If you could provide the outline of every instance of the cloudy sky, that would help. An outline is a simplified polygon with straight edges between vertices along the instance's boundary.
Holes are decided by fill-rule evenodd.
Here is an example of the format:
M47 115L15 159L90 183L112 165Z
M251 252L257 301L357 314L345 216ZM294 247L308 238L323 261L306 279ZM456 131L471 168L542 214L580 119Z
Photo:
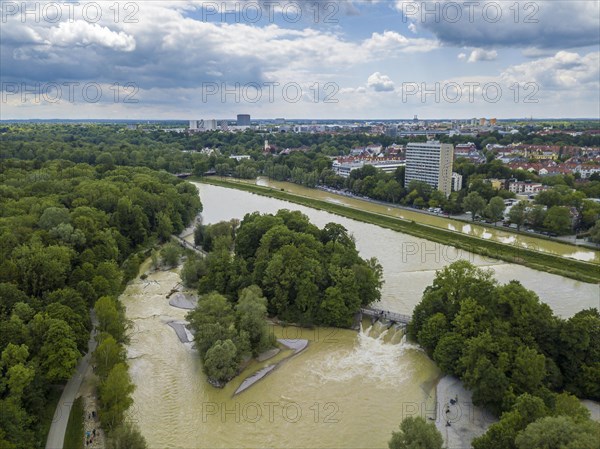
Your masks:
M2 16L0 43L1 119L54 118L190 119L233 118L239 113L249 113L254 118L341 118L374 119L441 118L600 117L600 0L485 1L316 0L89 2L29 2L1 0Z

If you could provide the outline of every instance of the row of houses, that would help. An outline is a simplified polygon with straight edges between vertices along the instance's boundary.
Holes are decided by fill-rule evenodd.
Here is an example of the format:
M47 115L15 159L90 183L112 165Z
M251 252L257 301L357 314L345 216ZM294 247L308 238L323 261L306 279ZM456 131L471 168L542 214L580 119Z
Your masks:
M492 151L496 154L496 158L508 163L515 158L522 158L540 160L551 160L555 161L562 157L574 157L578 156L592 159L600 155L600 148L594 147L565 146L553 145L532 145L518 143L507 145L489 144L485 147L488 151Z
M535 163L520 161L506 163L506 165L513 170L524 170L532 173L536 173L540 176L576 174L579 174L581 179L587 179L595 173L600 173L600 162L591 162L583 163L571 162L559 163L552 161L544 161Z

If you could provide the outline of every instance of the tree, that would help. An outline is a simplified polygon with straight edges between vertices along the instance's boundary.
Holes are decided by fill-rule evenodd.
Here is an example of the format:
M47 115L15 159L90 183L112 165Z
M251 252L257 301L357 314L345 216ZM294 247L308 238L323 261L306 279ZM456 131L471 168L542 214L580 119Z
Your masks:
M38 226L43 229L50 230L62 224L66 224L70 223L69 210L63 207L49 207L44 210L38 221Z
M590 240L595 243L599 245L600 245L600 220L597 220L595 225L594 226L590 231Z
M106 378L114 366L119 363L124 363L126 359L125 349L120 345L117 342L110 334L101 334L101 339L93 355L96 373L100 378L102 380Z
M157 216L157 235L161 242L165 242L169 240L174 231L173 223L172 223L171 219L167 213L163 212L159 212Z
M197 288L200 279L207 274L207 269L206 262L201 258L194 255L188 255L180 274L183 283L186 287Z
M132 383L125 363L118 363L113 367L104 381L100 383L99 390L100 407L99 416L103 427L109 430L109 431L123 422L125 412L131 405L133 401L130 395L134 392L135 387Z
M424 347L429 355L432 355L440 339L448 333L449 328L446 317L443 313L436 313L429 318L424 324L417 336L419 344Z
M521 226L525 223L526 215L527 201L521 201L516 204L512 206L509 212L509 218L511 222L517 225L517 229L520 230Z
M167 267L173 267L177 266L181 252L181 248L177 244L173 243L169 243L162 248L160 252L162 264Z
M66 322L55 319L48 319L48 329L44 336L44 342L40 350L41 364L47 379L51 382L60 382L69 379L75 369L80 354L78 350L74 334Z
M516 445L518 449L544 448L545 449L596 449L600 448L600 424L589 420L582 423L577 423L570 418L563 416L556 417L544 417L528 425L526 429L518 434L515 440Z
M390 449L442 449L443 441L442 436L433 423L428 423L421 416L415 417L409 416L402 421L399 432L393 432L391 440L387 443Z
M328 323L331 325L341 327L348 327L348 322L349 318L348 309L345 303L342 291L336 287L328 287L325 291L323 300L320 305L323 322Z
M117 342L124 342L126 335L126 321L121 311L117 307L117 303L114 298L107 296L103 296L96 301L94 308L99 323L97 328L102 332L106 332L114 337Z
M560 235L568 234L571 232L572 224L572 220L570 212L568 208L559 206L552 206L548 211L544 220L544 225L547 229Z
M546 375L545 363L545 359L544 355L540 354L534 349L524 346L519 346L516 352L512 372L511 381L514 386L515 393L534 393L539 390Z
M517 433L523 430L531 423L548 414L548 409L541 398L528 394L524 394L519 396L511 410L502 414L500 421L491 425L485 434L473 440L472 443L474 449L516 449L515 440Z
M485 199L480 196L477 192L471 192L464 198L462 203L464 210L471 213L473 222L475 220L475 216L485 209L485 205L486 207Z
M71 262L74 252L69 248L62 246L53 246L45 247L38 241L34 241L27 245L22 245L14 250L13 257L17 267L21 289L28 294L39 297L44 293L63 287L71 267Z
M247 332L250 348L255 356L272 346L273 342L269 334L268 328L266 324L267 312L267 300L263 295L261 290L256 284L246 288L240 292L238 303L235 308L236 312L236 316L237 328L239 332L243 331Z
M546 215L546 211L542 205L535 205L526 212L526 218L532 228L538 229L543 226Z
M204 362L204 366L207 376L211 379L219 383L226 382L235 376L238 364L237 361L237 349L232 340L228 339L224 341L217 340L206 353Z
M194 338L196 347L201 357L204 358L208 350L218 341L233 340L236 334L234 313L231 305L224 296L215 292L201 297L200 296L197 307L186 316L190 324L191 329L195 331Z
M124 422L111 431L107 440L107 449L147 449L147 443L144 437L133 423Z
M505 207L504 200L500 197L496 196L491 199L488 205L485 210L485 214L489 219L495 223L503 218L504 214Z
M465 343L465 339L461 335L453 333L448 333L441 338L436 346L433 354L433 358L443 372L447 374L458 376L461 372L458 361L460 360Z
M562 201L561 195L557 189L553 187L553 189L540 192L536 197L536 203L543 205L549 208L560 205Z

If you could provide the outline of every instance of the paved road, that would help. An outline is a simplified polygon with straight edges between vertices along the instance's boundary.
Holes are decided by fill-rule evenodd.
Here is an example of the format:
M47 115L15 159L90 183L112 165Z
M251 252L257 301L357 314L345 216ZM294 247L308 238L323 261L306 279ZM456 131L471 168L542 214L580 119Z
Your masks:
M46 445L46 449L63 449L64 439L70 412L73 403L76 397L85 374L88 368L91 359L91 355L95 350L97 343L94 337L96 332L97 321L93 310L91 316L93 325L88 344L88 352L79 362L73 375L66 385L58 402L48 435Z

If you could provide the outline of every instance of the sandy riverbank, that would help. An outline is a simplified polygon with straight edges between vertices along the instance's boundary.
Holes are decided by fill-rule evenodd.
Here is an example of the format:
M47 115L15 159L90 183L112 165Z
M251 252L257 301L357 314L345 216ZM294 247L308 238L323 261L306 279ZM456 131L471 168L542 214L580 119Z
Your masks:
M485 433L488 427L498 420L492 414L481 408L473 405L471 392L466 389L460 380L452 376L444 376L438 383L436 389L436 426L444 438L444 447L448 449L458 449L469 448L473 439Z

